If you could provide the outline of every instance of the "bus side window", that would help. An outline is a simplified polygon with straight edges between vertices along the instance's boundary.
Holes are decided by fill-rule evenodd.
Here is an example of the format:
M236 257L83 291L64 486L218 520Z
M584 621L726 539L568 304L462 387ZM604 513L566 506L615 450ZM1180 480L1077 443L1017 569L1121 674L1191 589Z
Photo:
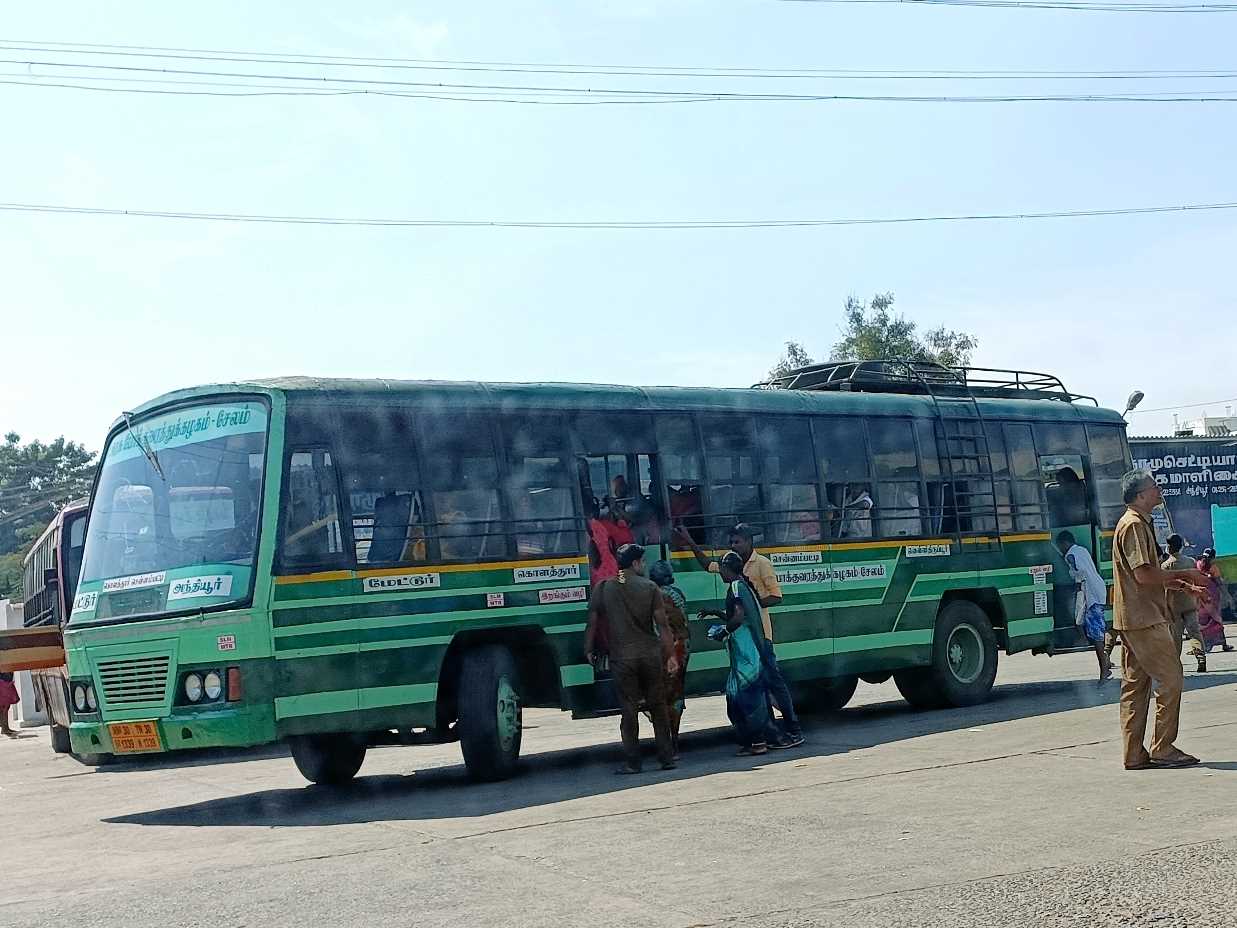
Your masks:
M763 417L756 420L757 443L760 449L762 481L766 503L764 518L764 543L772 545L788 545L819 542L822 537L816 466L813 454L809 419L803 418Z
M655 427L662 478L666 485L670 523L683 528L697 544L705 545L708 541L704 527L703 482L703 467L701 451L694 422L689 415L662 415L655 418ZM672 537L672 546L676 551L682 548Z
M1014 529L1014 512L1009 457L1006 451L1005 438L999 422L986 422L985 426L994 488L999 530L1007 533Z
M421 470L430 494L430 506L436 520L435 534L442 560L469 560L501 557L507 553L500 500L497 462L494 451L490 418L483 414L444 409L419 414L418 444L421 450Z
M566 424L558 414L539 413L506 415L502 420L508 473L506 481L506 491L512 517L510 528L518 557L537 557L580 552L580 543L565 444Z
M303 568L317 568L340 565L344 560L343 534L340 519L337 475L331 452L321 449L292 450L289 460L285 498L282 553L285 565Z
M754 522L762 509L756 464L757 459L752 418L743 414L712 416L701 416L699 421L704 449L708 483L706 507L709 540L716 548L727 544L730 529L738 522Z
M357 564L367 566L417 564L428 560L426 525L421 479L410 414L403 408L340 408L340 468L349 505Z
M1014 513L1015 525L1018 530L1043 530L1045 526L1045 517L1041 494L1042 488L1035 443L1030 425L1018 423L1004 423L1004 433L1010 469L1013 479Z
M873 418L868 423L876 481L877 535L881 537L897 537L922 535L920 474L912 425L909 420Z
M1121 476L1132 467L1121 427L1116 425L1101 425L1090 424L1086 427L1094 484L1094 496L1101 529L1113 529L1125 510L1121 488Z
M662 542L664 516L661 489L656 483L653 456L656 446L652 421L648 414L617 411L596 412L582 411L574 414L573 423L578 456L577 463L585 520L593 519L608 497L615 502L629 524L636 542L643 545L656 545Z
M825 535L830 538L870 538L872 534L872 507L870 461L864 424L858 416L813 419L814 442L824 493Z

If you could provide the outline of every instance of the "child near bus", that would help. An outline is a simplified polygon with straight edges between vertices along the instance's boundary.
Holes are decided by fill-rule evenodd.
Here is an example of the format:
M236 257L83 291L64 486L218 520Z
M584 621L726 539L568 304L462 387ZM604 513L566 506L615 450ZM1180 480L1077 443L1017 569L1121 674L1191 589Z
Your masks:
M9 709L20 702L20 698L14 682L13 673L0 672L0 735L17 738L17 733L9 726Z

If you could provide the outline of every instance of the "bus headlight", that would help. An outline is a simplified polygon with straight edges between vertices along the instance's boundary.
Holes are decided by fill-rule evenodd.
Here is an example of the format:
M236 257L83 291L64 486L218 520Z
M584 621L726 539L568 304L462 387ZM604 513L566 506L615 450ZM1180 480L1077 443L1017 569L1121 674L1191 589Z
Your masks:
M203 682L201 677L195 673L190 673L185 677L184 684L184 693L189 702L196 703L202 698L203 692Z
M210 671L205 674L203 682L203 687L206 699L211 702L217 700L221 697L223 690L223 683L220 674L216 671Z
M96 695L92 684L87 684L85 688L86 690L86 701L89 711L94 712L98 708Z
M87 698L85 685L78 683L74 683L72 689L72 694L73 704L75 708L79 713L83 713L87 711Z

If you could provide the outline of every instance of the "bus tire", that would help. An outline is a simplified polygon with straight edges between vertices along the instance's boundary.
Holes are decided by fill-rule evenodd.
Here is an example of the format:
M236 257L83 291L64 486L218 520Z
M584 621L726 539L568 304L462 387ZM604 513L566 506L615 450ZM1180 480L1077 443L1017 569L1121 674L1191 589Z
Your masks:
M932 667L914 667L893 672L893 677L896 687L908 704L917 709L931 709L942 708L944 704L941 700L932 677Z
M939 614L934 631L932 663L927 667L911 669L894 674L899 690L911 705L926 708L959 707L977 704L987 698L994 682L997 668L997 642L987 615L977 604L964 600L954 600L946 605Z
M482 781L494 781L510 777L517 769L522 739L522 709L517 665L510 651L502 645L483 645L463 654L458 693L458 732L465 765L471 778Z
M73 753L72 756L79 762L86 766L93 767L99 767L111 764L115 759L115 755L111 753L87 753L83 754Z
M69 731L67 728L53 723L51 726L51 747L54 752L58 754L66 754L71 753L71 745Z
M845 675L818 680L800 690L802 701L796 696L796 707L813 714L831 714L839 711L847 705L855 693L859 678L855 675Z
M292 757L300 773L309 781L316 784L338 786L352 781L363 764L366 753L366 746L354 736L346 734L292 736L289 742Z

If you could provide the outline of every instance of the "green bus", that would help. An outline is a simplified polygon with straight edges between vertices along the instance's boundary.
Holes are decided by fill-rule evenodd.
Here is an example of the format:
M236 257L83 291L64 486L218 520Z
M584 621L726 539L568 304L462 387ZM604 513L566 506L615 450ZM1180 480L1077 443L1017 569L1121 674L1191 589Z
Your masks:
M752 389L292 379L210 386L173 392L122 416L109 433L92 496L81 574L66 635L74 752L101 755L287 741L300 772L313 782L344 783L356 775L370 745L459 740L467 770L479 780L507 777L519 761L522 707L557 707L583 718L614 710L613 686L583 654L596 519L622 513L634 537L671 562L693 613L722 597L721 583L675 544L679 529L716 551L739 520L760 526L759 549L773 560L785 597L771 612L779 661L805 708L838 709L852 697L858 681L894 681L906 700L919 708L972 704L988 696L999 651L1057 652L1077 645L1072 582L1051 538L1068 527L1110 576L1111 531L1121 512L1120 477L1131 466L1123 419L1046 375L883 361L813 366ZM727 653L693 621L688 695L719 693L727 675Z

